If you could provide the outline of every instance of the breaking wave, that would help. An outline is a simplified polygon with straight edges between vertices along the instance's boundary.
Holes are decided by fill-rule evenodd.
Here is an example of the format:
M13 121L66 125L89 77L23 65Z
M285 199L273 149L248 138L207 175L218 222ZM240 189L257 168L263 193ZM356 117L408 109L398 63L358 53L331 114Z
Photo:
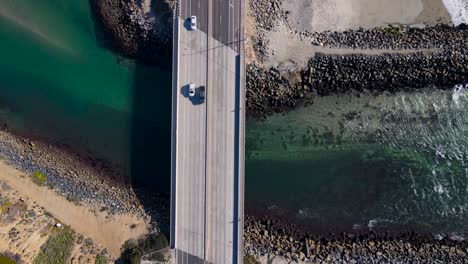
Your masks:
M358 224L354 227L370 229L376 227L401 224L430 229L435 232L457 232L468 233L468 225L463 219L468 218L468 86L460 85L448 91L431 88L410 92L400 92L393 94L349 96L329 96L318 98L313 105L296 110L292 113L272 117L262 123L249 125L247 152L250 160L259 164L263 161L271 167L271 160L284 162L284 166L269 170L268 182L279 181L278 186L290 186L286 188L277 187L277 193L272 193L270 199L283 206L295 207L296 217L303 219L331 219L338 211L340 217ZM289 204L281 204L281 200L275 199L277 195L286 197ZM289 175L287 180L283 179L284 175ZM293 186L290 181L298 181Z
M452 21L455 25L459 25L463 23L468 24L468 0L443 0L443 2L445 6L451 17Z

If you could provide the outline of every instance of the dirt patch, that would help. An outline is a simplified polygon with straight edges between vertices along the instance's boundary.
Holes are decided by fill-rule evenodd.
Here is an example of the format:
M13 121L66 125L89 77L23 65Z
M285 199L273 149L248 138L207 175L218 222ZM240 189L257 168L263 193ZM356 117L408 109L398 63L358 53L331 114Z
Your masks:
M113 257L119 256L120 252L120 246L128 239L135 238L148 232L146 221L133 216L127 215L110 215L106 211L100 212L81 205L77 205L69 201L64 197L59 195L52 190L45 187L41 187L32 181L30 176L23 173L6 164L5 162L0 162L0 181L7 184L18 193L13 196L19 199L27 199L39 207L46 208L42 212L43 216L46 210L51 215L77 232L87 237L106 248ZM27 243L23 242L12 246L7 246L10 251L14 252L15 247L20 253L24 250L29 250L29 255L33 255L37 252L37 248L45 241L39 230L51 223L49 218L39 218L43 220L33 223L34 228L27 226L22 228L35 230L28 236ZM34 213L40 215L40 210ZM3 233L9 229L8 225L7 230L3 229ZM25 244L29 244L26 249Z

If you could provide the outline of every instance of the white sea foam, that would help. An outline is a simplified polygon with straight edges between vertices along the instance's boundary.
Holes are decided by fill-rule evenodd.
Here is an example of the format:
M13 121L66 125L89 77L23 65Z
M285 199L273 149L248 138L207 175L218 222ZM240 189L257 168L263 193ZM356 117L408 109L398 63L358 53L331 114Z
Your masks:
M381 218L376 218L368 221L368 225L367 226L369 230L372 230L376 227L380 225L386 226L384 225L389 224L394 223L395 222L389 219Z
M456 241L464 241L465 239L466 238L462 235L457 233L451 233L449 236L450 239Z
M455 85L453 91L452 96L452 100L455 104L458 109L460 107L460 103L461 97L465 97L466 98L467 93L468 95L468 84L457 84L459 85Z
M451 17L451 19L455 26L463 23L468 24L468 0L443 0L443 2L445 6Z
M433 188L436 193L441 194L445 193L446 190L445 189L440 183L438 183L433 187L435 188Z
M353 226L353 230L359 230L364 229L364 226L360 224L354 224Z

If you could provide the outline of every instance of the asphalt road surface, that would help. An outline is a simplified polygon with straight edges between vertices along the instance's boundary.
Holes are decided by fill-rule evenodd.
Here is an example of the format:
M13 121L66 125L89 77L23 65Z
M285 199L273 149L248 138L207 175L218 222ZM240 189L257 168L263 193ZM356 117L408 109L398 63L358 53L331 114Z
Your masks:
M244 5L243 0L179 0L179 18L175 20L174 54L173 109L173 132L171 243L175 250L175 263L241 263L243 250L243 203L244 181L244 69L243 40L243 30ZM189 16L197 15L197 31L190 30ZM197 88L195 97L189 97L189 83L194 83ZM200 90L205 90L205 99L200 96Z

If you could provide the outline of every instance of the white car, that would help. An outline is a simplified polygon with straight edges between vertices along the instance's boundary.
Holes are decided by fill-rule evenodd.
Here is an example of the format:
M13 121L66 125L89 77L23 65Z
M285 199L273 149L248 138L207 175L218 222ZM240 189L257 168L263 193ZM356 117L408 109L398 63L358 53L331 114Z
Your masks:
M194 83L190 83L189 88L189 95L190 97L194 97L196 93L195 85Z
M197 28L197 17L195 16L191 16L190 18L190 22L191 30L196 30Z

